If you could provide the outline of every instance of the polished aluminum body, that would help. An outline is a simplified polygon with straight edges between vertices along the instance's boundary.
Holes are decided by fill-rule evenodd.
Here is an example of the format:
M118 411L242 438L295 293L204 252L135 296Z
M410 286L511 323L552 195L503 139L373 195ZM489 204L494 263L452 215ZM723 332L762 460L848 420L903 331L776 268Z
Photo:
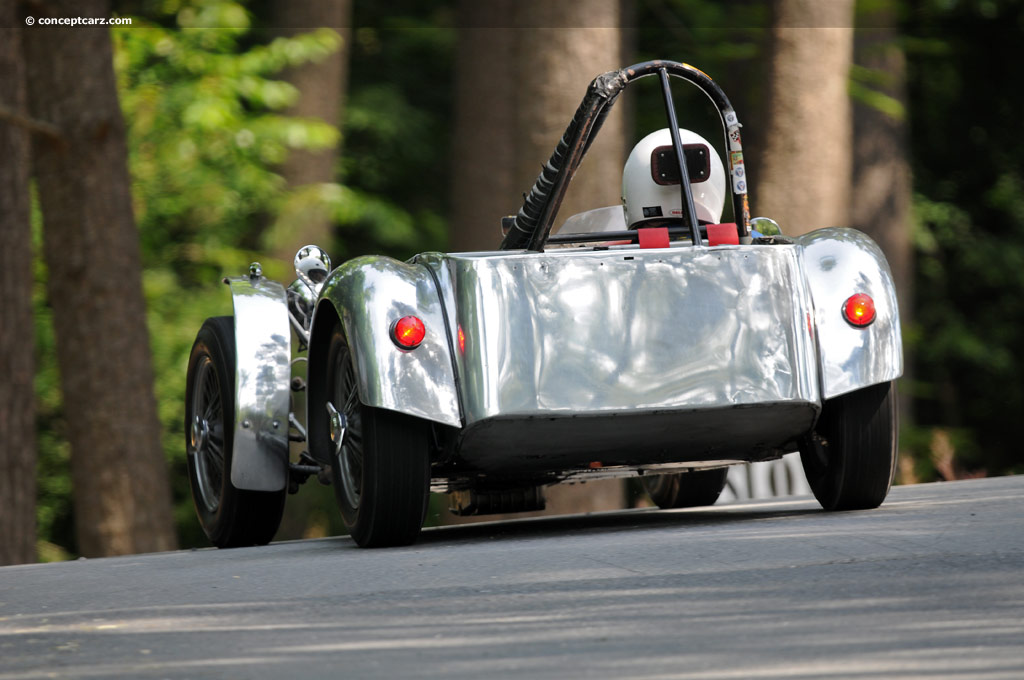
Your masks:
M903 363L900 320L894 282L887 261L877 244L865 234L857 230L845 228L829 228L815 231L797 238L804 272L814 299L816 326L818 330L823 390L823 397L829 399L870 385L894 380L902 374ZM846 323L840 312L845 301L854 292L866 293L874 299L877 312L876 320L865 328L855 328Z
M448 425L461 426L461 419L452 356L452 340L449 336L437 289L430 271L422 265L405 263L381 256L364 256L348 261L337 268L325 282L313 324L317 324L321 316L321 305L332 304L341 323L355 359L360 399L368 405L398 411ZM390 338L390 327L396 320L407 315L415 315L424 322L428 332L421 345L413 351L399 349Z
M648 411L687 408L711 408L768 402L819 402L814 343L805 318L811 312L810 299L793 248L744 247L598 251L578 249L515 255L501 254L451 255L433 260L465 341L465 353L458 356L467 424L493 417Z
M553 249L547 252L428 253L406 264L384 257L362 257L339 266L325 284L319 305L332 304L354 349L363 402L460 428L456 453L481 469L506 472L518 468L570 468L596 461L624 465L764 459L790 449L811 429L824 399L900 376L902 366L899 320L891 274L879 249L866 235L850 229L827 229L800 237L792 244L695 247L683 242L662 250L631 247ZM388 334L391 322L407 313L422 317L429 332L422 348L410 352L397 349ZM853 328L840 316L843 301L857 291L875 297L878 318L867 328Z
M291 336L285 290L281 285L265 278L253 268L253 275L227 279L233 298L236 347L236 409L231 482L236 488L259 491L280 491L287 482L288 436L289 429Z

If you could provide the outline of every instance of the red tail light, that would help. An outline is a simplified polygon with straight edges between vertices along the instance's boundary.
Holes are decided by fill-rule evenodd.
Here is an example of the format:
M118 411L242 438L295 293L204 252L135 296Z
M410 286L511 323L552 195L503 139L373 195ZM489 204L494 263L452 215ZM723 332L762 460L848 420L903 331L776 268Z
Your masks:
M401 318L392 325L391 332L391 337L394 343L401 349L412 350L419 346L422 342L425 336L425 327L423 322L418 318L414 316L406 316Z
M848 298L844 304L843 313L846 320L851 324L858 327L864 327L872 323L876 315L875 305L873 300L868 294L858 293Z

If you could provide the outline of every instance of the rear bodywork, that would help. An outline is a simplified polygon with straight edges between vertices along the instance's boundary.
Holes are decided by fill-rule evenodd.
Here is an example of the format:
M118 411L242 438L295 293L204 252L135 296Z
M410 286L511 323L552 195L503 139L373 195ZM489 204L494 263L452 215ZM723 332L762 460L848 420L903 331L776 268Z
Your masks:
M801 251L800 260L813 297L820 355L819 364L824 399L830 399L870 385L892 380L902 375L903 365L901 332L895 286L887 261L878 245L865 234L853 229L829 228L816 231L796 239ZM854 292L867 293L875 302L878 317L867 328L854 328L847 323L840 312L846 299Z
M361 400L370 405L415 415L449 428L439 475L496 474L528 478L596 467L692 463L696 465L767 459L796 448L797 440L811 430L824 399L897 377L902 371L899 321L890 272L876 245L860 231L829 228L798 238L792 244L640 249L636 247L422 255L407 264L381 257L356 259L339 267L325 285L314 326L340 318L358 359ZM408 312L420 315L429 330L422 348L401 352L389 339L389 324ZM877 303L877 319L868 328L854 328L841 317L842 302L854 292L868 292ZM311 381L320 370L311 354Z

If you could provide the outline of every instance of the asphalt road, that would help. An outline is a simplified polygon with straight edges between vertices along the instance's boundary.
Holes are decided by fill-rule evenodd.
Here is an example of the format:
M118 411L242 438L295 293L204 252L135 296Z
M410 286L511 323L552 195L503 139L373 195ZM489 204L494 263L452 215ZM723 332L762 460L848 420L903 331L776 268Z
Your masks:
M826 515L810 498L741 503L699 510L624 512L427 530L417 546L364 552L342 537L227 551L201 550L0 569L0 678L447 678L555 677L744 679L749 678L1024 678L1024 476L895 488L883 507L870 511Z

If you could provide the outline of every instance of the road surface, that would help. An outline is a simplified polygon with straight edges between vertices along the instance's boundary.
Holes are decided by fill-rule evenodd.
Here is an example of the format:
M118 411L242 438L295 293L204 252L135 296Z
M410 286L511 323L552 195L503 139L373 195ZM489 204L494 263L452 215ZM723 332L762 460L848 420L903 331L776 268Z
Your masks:
M874 511L828 514L807 498L751 502L672 512L645 510L432 529L412 548L360 551L346 538L332 538L226 551L204 550L0 568L0 678L492 678L515 677L775 679L780 678L1024 678L1024 476L894 488L885 505Z

